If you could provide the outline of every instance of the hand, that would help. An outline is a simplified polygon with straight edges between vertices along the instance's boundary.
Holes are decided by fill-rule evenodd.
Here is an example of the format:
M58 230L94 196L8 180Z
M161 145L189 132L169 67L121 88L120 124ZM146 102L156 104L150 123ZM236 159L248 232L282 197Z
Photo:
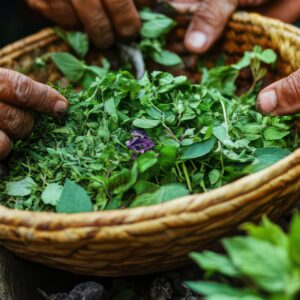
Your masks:
M187 50L196 53L204 53L212 46L221 35L231 15L236 11L239 6L255 6L267 1L265 0L166 0L181 14L192 13L193 17L188 29L185 39L185 46Z
M12 143L11 140L17 138L24 138L30 134L34 123L33 117L27 109L29 109L43 113L49 113L54 115L58 115L68 109L68 103L66 99L55 90L43 84L36 82L17 72L1 68L0 69L0 160L4 159L10 152Z
M28 4L33 8L41 12L46 17L53 21L58 25L67 29L74 29L79 28L83 25L84 29L89 35L91 39L98 48L106 48L112 45L117 38L125 38L133 37L139 33L141 24L137 10L134 4L133 0L49 0L27 0ZM138 0L142 3L146 0Z
M259 95L257 101L257 108L260 112L264 114L275 115L287 115L296 113L300 113L300 69L286 78L285 78L274 83L262 90Z
M281 20L288 23L293 23L299 20L300 20L300 1L298 0L273 0L272 2L257 9L258 12L267 16Z

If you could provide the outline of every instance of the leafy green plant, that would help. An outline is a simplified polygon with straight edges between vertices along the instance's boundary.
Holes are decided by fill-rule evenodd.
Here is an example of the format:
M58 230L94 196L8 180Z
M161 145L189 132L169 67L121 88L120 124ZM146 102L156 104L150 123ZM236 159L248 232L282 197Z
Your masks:
M299 299L300 291L300 241L299 237L300 225L300 215L296 214L293 219L290 226L290 230L287 234L277 225L264 218L261 225L247 224L242 227L247 231L248 236L235 237L226 239L222 242L226 251L225 255L207 251L201 253L195 253L191 254L192 259L206 272L208 278L218 276L219 282L206 281L192 282L186 282L188 287L197 293L204 295L206 300L294 300Z
M172 67L182 64L181 58L176 54L172 52L165 49L166 44L165 40L165 36L176 26L176 22L168 17L164 15L150 11L151 10L144 9L140 14L141 19L143 23L141 31L141 42L138 44L146 58L149 58L161 65Z
M102 67L90 66L70 53L50 53L52 60L67 78L84 86L81 91L55 86L72 104L65 120L55 120L50 117L38 116L35 128L30 138L25 141L17 141L8 163L10 168L9 174L0 184L1 204L14 208L36 210L54 210L67 213L96 210L105 210L158 204L190 193L210 191L247 174L261 170L287 156L299 144L296 134L291 136L293 117L275 117L263 116L255 110L256 96L260 81L266 72L267 64L275 64L276 56L272 50L263 50L256 46L252 52L246 52L244 58L235 64L202 70L203 76L202 83L193 84L184 76L175 77L170 73L155 71L138 80L127 71L112 72L107 61L103 60ZM163 36L175 25L171 19L145 10L142 14L144 22L142 33L148 39L158 39L162 44ZM238 95L236 81L243 68L252 69L253 83L249 91ZM86 40L81 35L61 33L69 43L73 43L72 48L79 54L79 45ZM150 25L157 21L156 27L150 32Z

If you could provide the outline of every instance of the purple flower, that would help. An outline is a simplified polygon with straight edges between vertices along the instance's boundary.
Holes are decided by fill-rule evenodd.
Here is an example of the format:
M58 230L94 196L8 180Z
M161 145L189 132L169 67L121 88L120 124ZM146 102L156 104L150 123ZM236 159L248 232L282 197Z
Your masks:
M142 154L150 150L155 147L155 146L153 142L150 137L147 136L144 131L134 129L131 133L132 137L132 139L126 142L126 146L130 149L134 151L135 153Z

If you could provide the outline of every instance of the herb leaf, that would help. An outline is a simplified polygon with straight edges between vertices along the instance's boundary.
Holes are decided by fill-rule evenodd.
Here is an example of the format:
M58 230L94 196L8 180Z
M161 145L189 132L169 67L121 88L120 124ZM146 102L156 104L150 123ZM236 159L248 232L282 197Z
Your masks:
M56 208L56 211L60 213L72 213L91 212L93 208L92 205L90 198L84 189L75 183L67 179L62 191L62 193Z

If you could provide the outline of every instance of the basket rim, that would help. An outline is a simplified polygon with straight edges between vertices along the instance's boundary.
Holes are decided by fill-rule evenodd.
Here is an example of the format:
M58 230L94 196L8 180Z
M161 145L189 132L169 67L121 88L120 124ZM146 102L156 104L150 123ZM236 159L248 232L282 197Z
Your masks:
M168 202L156 205L143 207L122 209L107 211L100 211L85 213L77 213L69 214L50 212L35 212L10 209L0 205L0 225L11 225L28 228L33 227L43 231L52 231L72 228L131 225L137 223L175 216L186 213L193 213L198 212L207 208L212 204L218 204L223 203L240 195L244 195L265 185L270 181L280 177L287 173L291 173L291 177L295 178L300 174L292 171L300 168L300 148L282 160L271 166L259 172L244 177L231 183L214 190L204 193L191 195L172 200ZM0 66L6 62L6 56L11 60L25 54L21 50L26 46L29 52L41 45L41 41L46 40L45 45L50 43L57 39L52 28L45 28L39 32L26 38L0 49ZM231 22L236 22L256 24L274 28L280 30L282 35L289 34L300 43L300 29L293 26L274 19L268 18L255 13L238 12L233 15Z

